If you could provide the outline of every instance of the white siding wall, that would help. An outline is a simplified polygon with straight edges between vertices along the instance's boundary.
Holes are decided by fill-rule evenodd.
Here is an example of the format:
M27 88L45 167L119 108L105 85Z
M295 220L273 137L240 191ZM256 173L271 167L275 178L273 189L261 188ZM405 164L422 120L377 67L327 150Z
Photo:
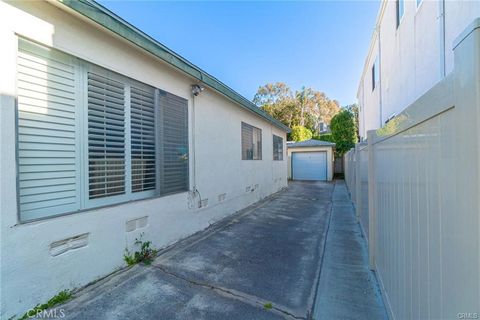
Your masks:
M358 147L345 155L348 190L356 190L354 200L356 207L364 208L364 199L368 197L368 216L361 209L360 222L364 230L368 229L370 263L380 279L382 291L393 319L437 319L478 318L480 307L480 206L478 200L480 188L480 165L478 137L480 130L480 19L467 29L466 36L454 50L454 67L451 74L414 102L393 122L376 132L370 131L368 137L368 161L362 161L365 149ZM365 178L369 189L364 189Z
M377 81L375 89L373 89L372 74L372 68L377 60L377 68L381 62L379 58L379 51L378 38L376 34L373 35L371 53L368 57L366 65L366 70L361 80L358 99L361 110L359 118L360 118L360 132L369 128L381 126L381 116L380 99L381 84L380 80L382 75Z
M137 49L125 41L97 28L90 23L45 2L16 2L10 5L0 1L0 39L3 47L0 53L0 140L0 177L1 289L1 319L24 313L28 308L46 300L63 289L82 286L124 265L122 257L126 245L130 245L141 232L157 247L163 247L206 227L213 222L285 187L287 183L287 163L285 150L284 161L272 161L272 133L286 139L285 133L208 88L195 99L196 117L195 129L196 145L196 182L203 199L208 199L208 207L196 210L189 209L188 193L184 193L98 209L26 224L18 224L16 196L15 151L15 117L17 34L62 51L189 100L189 129L193 131L190 86L195 81L150 55ZM241 161L241 121L262 128L263 161ZM88 233L88 246L53 257L49 250L51 242ZM126 221L148 216L147 226L126 233ZM246 192L246 187L259 185L254 192ZM192 184L193 162L190 161L190 178ZM224 201L218 196L226 194Z
M361 137L365 139L367 131L381 127L392 114L398 114L453 70L453 41L465 27L480 15L480 1L445 1L445 29L441 17L442 1L422 1L418 9L415 1L405 1L405 13L398 28L396 24L396 1L384 1L381 6L376 27L379 37L374 33L361 80L357 97L361 108L360 117L363 121L360 132ZM367 79L371 78L371 65L376 55L380 55L380 63L381 93L372 92Z

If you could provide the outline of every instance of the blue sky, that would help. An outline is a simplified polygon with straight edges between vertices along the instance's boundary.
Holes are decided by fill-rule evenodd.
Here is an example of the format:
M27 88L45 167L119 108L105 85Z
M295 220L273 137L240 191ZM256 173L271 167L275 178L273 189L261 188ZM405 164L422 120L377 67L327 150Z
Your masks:
M168 47L214 76L247 98L252 99L259 86L272 82L286 82L293 90L306 86L325 92L330 98L338 100L342 106L355 102L358 83L363 67L379 6L379 1L337 1L295 2L275 1L253 2L212 1L208 2L195 1L191 2L179 1L175 2L157 1L109 1L101 0L100 3Z

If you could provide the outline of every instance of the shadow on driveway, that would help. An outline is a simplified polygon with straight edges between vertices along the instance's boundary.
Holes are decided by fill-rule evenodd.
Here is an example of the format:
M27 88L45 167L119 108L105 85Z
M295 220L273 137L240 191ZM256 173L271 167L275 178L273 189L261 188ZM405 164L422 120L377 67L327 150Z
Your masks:
M162 252L151 266L138 265L113 275L77 293L75 299L62 306L66 315L65 319L281 319L308 319L311 315L332 205L333 183L317 182L292 182L288 189L219 222L209 228L182 241Z

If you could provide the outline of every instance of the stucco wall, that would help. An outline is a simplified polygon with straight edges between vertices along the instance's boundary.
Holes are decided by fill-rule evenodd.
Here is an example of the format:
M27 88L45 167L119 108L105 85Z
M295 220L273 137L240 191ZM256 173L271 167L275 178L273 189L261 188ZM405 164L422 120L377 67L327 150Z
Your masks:
M480 1L445 1L445 24L441 18L443 1L428 1L424 0L417 8L416 1L405 1L405 13L398 28L396 22L396 1L384 1L381 6L376 27L359 86L357 98L361 107L360 114L361 123L360 128L360 134L362 138L366 138L366 131L381 127L390 116L401 113L405 108L440 81L453 70L453 41L476 17L480 16ZM380 58L380 92L372 91L369 83L371 76L371 66L377 54Z
M291 175L292 169L291 163L292 153L295 152L327 152L327 178L329 181L333 179L333 169L334 159L333 148L331 147L300 147L296 148L292 147L287 148L288 160L288 179L292 179L292 173Z
M141 233L159 249L204 228L213 222L247 206L287 186L287 161L273 161L272 133L287 139L284 132L208 88L195 99L195 133L192 124L192 101L189 87L195 81L147 53L140 51L125 41L51 4L42 2L16 2L10 5L0 1L0 39L3 47L0 53L0 95L0 178L1 288L1 318L8 318L14 314L20 315L31 307L46 300L63 289L82 286L123 266L124 249ZM203 199L208 199L208 206L200 209L189 209L189 192L81 212L66 216L18 225L17 219L15 157L15 87L17 34L39 42L189 100L189 120L190 136L196 135L196 183ZM263 161L241 161L241 125L243 121L262 129ZM53 257L48 250L52 242L88 232L88 246ZM125 223L130 220L148 215L148 226L127 233ZM193 161L190 161L190 179L192 184ZM192 154L192 139L190 139L190 153ZM221 194L226 194L225 200L221 200Z

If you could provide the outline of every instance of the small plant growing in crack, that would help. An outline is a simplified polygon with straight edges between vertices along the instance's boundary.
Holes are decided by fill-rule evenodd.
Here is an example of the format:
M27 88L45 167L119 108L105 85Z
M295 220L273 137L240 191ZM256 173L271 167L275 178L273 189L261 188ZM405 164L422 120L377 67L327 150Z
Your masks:
M151 264L157 254L158 250L152 247L151 241L143 241L144 232L139 237L135 239L134 245L139 248L139 251L131 252L126 247L125 249L124 260L127 264L129 266L139 263L143 263L147 265Z
M64 291L61 291L56 295L51 298L48 302L43 304L39 304L32 308L27 311L19 320L23 320L27 319L40 317L41 318L43 314L42 312L48 309L50 309L60 304L62 304L66 302L72 298L73 296L72 291L66 290L62 290Z
M265 309L272 309L273 307L272 303L268 302L270 303L265 303L264 306Z

